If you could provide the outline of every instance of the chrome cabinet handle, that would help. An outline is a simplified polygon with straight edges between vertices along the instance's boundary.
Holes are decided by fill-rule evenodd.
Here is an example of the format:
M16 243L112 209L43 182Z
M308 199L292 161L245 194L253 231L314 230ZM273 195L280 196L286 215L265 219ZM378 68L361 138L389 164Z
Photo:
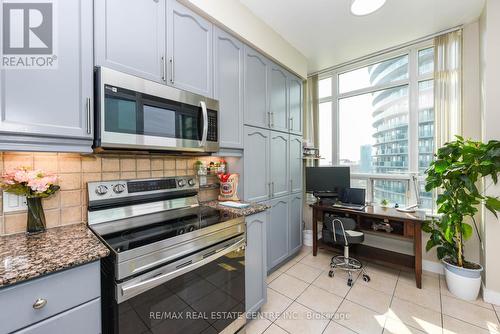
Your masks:
M268 121L267 123L270 128L271 126L271 112L267 112L267 117Z
M268 190L269 194L268 197L271 198L272 196L271 186L271 182L269 182L268 185Z
M203 122L203 126L202 139L200 145L201 147L205 147L206 145L208 133L208 114L206 105L205 101L200 101L200 103L202 110Z
M163 56L161 57L162 69L162 80L165 81L167 80L166 69L167 67L166 60L165 56Z
M292 130L293 128L293 117L290 117L289 120L289 127L290 125L289 129Z
M273 197L274 195L275 190L274 183L275 182L271 182L272 189L271 193Z
M270 112L271 116L271 127L274 127L274 112Z
M91 99L90 97L86 99L86 110L87 114L86 127L87 134L91 134Z
M170 81L173 85L174 83L174 62L173 58L171 58L169 59L171 70L171 77Z
M46 300L42 298L38 298L35 302L32 307L34 308L32 309L41 309L47 304L47 300Z

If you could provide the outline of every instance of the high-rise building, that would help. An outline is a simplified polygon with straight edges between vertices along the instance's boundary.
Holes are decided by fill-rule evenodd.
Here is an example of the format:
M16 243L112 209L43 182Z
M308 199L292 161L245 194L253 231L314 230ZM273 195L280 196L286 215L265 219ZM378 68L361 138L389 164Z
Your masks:
M408 146L409 140L409 97L407 85L374 92L372 96L374 137L373 154L373 172L387 174L400 174L409 172ZM419 102L418 125L419 151L418 160L419 172L423 173L432 159L434 130L433 125L434 114L433 105L432 80L419 82ZM393 82L408 77L408 59L404 57L392 59L369 67L370 82L374 85ZM377 180L374 184L374 198L376 202L386 199L394 203L402 204L406 202L407 194L407 187L405 182L389 180ZM434 55L430 53L419 58L419 66L427 66L432 65ZM423 201L432 201L429 194L422 193ZM430 202L423 205L430 205Z

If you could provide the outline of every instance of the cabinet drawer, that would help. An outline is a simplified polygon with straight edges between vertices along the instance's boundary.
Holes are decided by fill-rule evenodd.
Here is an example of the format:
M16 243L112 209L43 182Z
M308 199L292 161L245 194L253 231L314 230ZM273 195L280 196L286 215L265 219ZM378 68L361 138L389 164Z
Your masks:
M66 333L77 334L97 334L101 333L101 323L100 314L101 300L99 298L77 307L31 326L14 333L19 334L62 334Z
M91 263L58 273L52 274L7 288L0 290L0 333L8 333L35 323L99 297L100 297L100 270L99 261ZM45 306L38 309L34 309L34 303L39 299L47 300Z

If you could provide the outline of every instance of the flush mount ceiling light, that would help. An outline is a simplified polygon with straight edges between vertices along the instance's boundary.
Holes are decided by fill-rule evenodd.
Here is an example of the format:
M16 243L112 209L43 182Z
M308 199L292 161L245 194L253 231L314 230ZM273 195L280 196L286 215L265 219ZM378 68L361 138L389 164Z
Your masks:
M352 0L351 7L350 9L352 13L353 14L357 16L362 16L370 14L376 11L382 7L385 4L386 0Z

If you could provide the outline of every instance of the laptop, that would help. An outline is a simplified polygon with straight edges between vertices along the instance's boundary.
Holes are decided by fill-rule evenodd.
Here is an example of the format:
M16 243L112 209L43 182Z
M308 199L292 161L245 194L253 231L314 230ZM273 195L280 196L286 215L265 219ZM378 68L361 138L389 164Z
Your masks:
M335 207L352 209L357 210L364 210L366 206L365 203L365 199L366 193L365 189L357 188L345 188L340 202L335 203L333 206Z

